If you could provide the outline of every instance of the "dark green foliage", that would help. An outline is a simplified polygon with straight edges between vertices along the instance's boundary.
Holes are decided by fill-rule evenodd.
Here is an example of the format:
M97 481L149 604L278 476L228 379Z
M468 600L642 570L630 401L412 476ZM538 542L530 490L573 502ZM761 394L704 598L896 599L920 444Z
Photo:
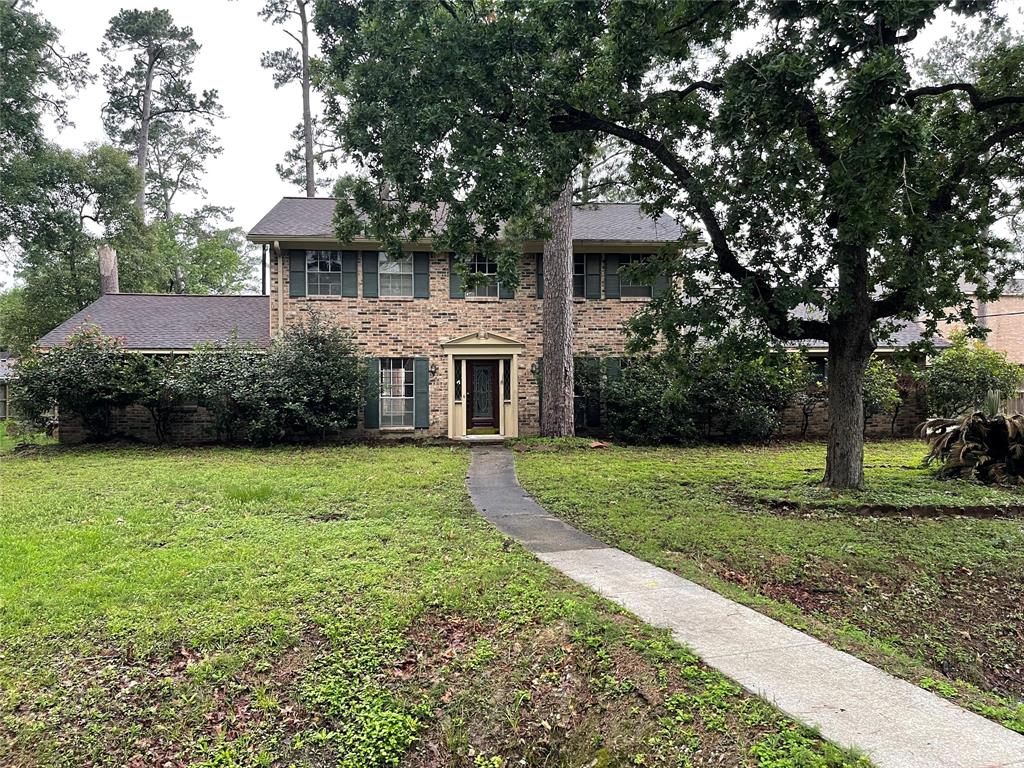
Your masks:
M920 426L920 434L928 441L930 450L926 461L942 463L937 473L940 477L973 479L987 484L1016 485L1024 483L1024 415L1017 414L1008 416L1002 414L988 415L979 411L957 419L931 419Z
M176 385L181 393L214 413L219 439L230 442L241 441L260 443L300 439L322 439L339 430L355 426L357 413L366 399L367 377L365 362L357 356L350 333L328 326L314 313L307 324L294 326L265 352L256 348L233 341L226 345L205 347L188 357L181 369Z
M964 334L955 334L952 339L952 346L937 355L923 375L927 393L929 412L936 416L952 418L981 406L989 390L997 390L1008 395L1015 393L1024 381L1024 368L1009 361L1004 353L992 349L979 342L969 340Z
M900 404L901 400L898 372L894 366L874 356L869 362L865 370L863 382L863 406L865 417L865 424L870 417L883 413L890 412Z
M12 162L34 155L47 147L43 136L42 121L44 116L51 116L58 125L67 125L65 91L76 89L89 80L87 56L80 53L65 53L59 44L59 31L42 16L24 4L5 2L0 4L0 101L3 107L0 111L0 242L6 242L25 219L22 196L24 192L19 172L12 172Z
M15 367L17 377L13 386L13 407L18 419L27 428L41 429L47 425L54 412L78 414L92 439L104 439L111 436L110 409L140 401L146 394L146 387L152 383L151 362L139 354L125 351L120 340L102 335L96 326L84 326L68 339L67 344L45 353L33 351L20 359Z
M224 442L237 442L241 441L268 442L280 437L277 416L270 412L270 389L272 382L264 352L256 347L233 339L225 345L208 345L198 348L183 362L175 378L175 387L183 397L207 409L213 414L217 440Z
M630 359L624 369L620 380L609 385L608 404L609 428L613 437L627 442L654 443L702 438L738 442L759 442L771 439L779 428L779 414L806 384L804 363L800 356L765 344L765 339L729 332L717 343L702 342L683 352Z
M267 368L272 377L271 408L280 421L281 432L288 435L322 437L333 431L355 426L358 412L366 398L368 379L365 362L358 356L350 332L333 327L323 321L317 313L312 313L307 324L291 326L282 338L271 347L267 356Z
M43 428L56 413L80 415L90 440L110 438L110 410L134 404L145 407L153 417L158 440L166 440L169 425L183 404L197 404L213 412L217 440L264 444L277 441L323 439L344 428L356 425L356 415L365 401L368 384L365 362L357 356L349 333L325 325L315 314L307 325L295 326L266 351L233 339L222 345L206 345L185 356L147 356L125 350L120 340L104 336L96 326L85 326L62 346L45 353L33 351L20 360L13 401L18 418L29 428Z
M772 345L765 338L736 332L728 332L716 343L699 343L675 362L674 399L690 411L692 420L699 433L706 437L721 437L729 441L756 442L770 439L779 428L778 414L792 402L803 383L803 362L798 356Z

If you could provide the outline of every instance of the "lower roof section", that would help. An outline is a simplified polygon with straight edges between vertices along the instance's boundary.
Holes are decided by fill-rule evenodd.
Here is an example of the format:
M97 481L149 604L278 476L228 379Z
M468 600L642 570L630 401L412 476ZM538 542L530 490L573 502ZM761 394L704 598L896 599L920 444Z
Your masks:
M84 325L98 327L104 335L122 338L127 349L151 351L190 350L203 343L224 343L236 334L239 341L264 347L269 344L269 297L261 295L219 295L123 294L105 294L41 338L37 344L44 349L65 344L67 338Z

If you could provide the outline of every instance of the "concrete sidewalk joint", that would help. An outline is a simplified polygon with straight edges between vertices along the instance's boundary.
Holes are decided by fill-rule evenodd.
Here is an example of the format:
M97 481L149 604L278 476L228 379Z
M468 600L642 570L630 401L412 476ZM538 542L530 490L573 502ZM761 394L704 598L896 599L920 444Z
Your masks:
M825 738L840 746L858 748L880 768L1024 768L1024 737L807 635L703 587L603 543L548 513L523 491L516 477L512 452L501 446L474 447L467 482L471 498L479 512L502 532L518 540L538 558L654 626L667 628L677 641L689 647L708 664L794 718L818 729Z

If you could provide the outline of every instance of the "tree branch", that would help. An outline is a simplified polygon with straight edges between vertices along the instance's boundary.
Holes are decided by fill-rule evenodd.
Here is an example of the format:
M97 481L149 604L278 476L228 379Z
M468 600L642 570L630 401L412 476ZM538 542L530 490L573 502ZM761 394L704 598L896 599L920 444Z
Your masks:
M704 90L716 93L721 93L724 89L724 85L720 83L711 81L696 81L681 89L670 89L653 93L644 100L643 107L658 101L671 99L674 100L681 100L697 90Z
M976 111L983 111L1001 106L1016 104L1024 104L1024 94L1010 94L989 98L983 97L972 83L958 82L941 85L925 86L908 91L902 98L909 106L913 107L918 99L926 96L939 95L957 91L966 93L972 106Z
M1010 139L1024 134L1024 120L1015 123L1011 123L988 135L973 152L961 159L930 201L925 211L925 217L929 223L934 223L953 209L953 197L956 189L983 154ZM909 288L903 287L882 298L872 302L872 318L877 319L909 311L914 308L909 306ZM921 246L921 237L916 237L911 243L909 249L910 258L907 263L914 264L919 263L918 252Z
M553 115L549 120L553 132L560 133L591 130L615 136L647 150L665 166L679 181L707 232L720 269L753 292L764 307L766 322L774 334L783 339L829 338L828 324L820 321L799 319L792 321L787 312L774 305L774 290L765 276L744 266L733 252L714 211L714 207L700 183L683 161L660 140L591 113L565 105L563 115Z
M823 129L817 112L813 102L808 96L803 95L797 98L800 104L799 123L804 127L809 144L814 149L821 164L827 168L831 167L838 159L836 154Z
M706 3L702 8L695 16L680 23L670 28L663 33L664 37L687 28L695 24L710 11L718 5L717 1Z

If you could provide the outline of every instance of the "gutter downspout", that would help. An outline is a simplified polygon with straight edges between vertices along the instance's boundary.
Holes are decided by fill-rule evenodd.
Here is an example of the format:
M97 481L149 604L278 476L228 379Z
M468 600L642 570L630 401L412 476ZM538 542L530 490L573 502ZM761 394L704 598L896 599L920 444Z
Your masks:
M261 274L262 286L261 295L267 295L267 291L268 251L267 244L262 244L262 258L261 263L262 267Z
M277 301L278 305L277 322L278 336L283 335L284 325L283 319L284 309L283 278L283 253L281 249L279 241L275 240L272 245L272 251L277 257ZM273 335L273 327L271 331Z

